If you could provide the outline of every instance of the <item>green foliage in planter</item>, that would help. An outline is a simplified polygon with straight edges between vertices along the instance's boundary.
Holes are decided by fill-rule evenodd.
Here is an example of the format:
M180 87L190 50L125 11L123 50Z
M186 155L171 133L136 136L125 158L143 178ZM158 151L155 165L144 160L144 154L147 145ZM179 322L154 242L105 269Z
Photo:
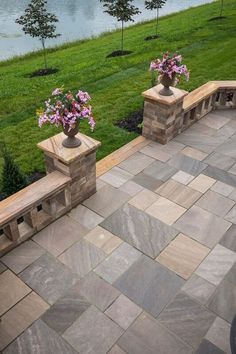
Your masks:
M2 151L3 159L2 182L2 192L5 198L15 193L28 185L26 176L22 173L18 166L15 162L11 154L4 144L1 149Z

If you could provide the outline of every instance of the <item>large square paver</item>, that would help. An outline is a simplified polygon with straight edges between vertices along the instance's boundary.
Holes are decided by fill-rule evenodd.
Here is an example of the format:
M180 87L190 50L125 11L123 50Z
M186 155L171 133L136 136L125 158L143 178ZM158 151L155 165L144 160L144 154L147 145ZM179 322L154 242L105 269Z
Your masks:
M184 282L182 279L166 268L156 262L145 256L141 256L113 285L138 305L155 317L160 313L169 301L173 298Z
M227 231L223 237L220 242L221 245L235 252L236 252L236 225L232 225L228 231Z
M203 340L195 353L196 354L226 354L222 350L217 347L212 343L205 339L203 339Z
M236 224L236 206L234 206L227 214L225 217L225 219L233 223L234 224Z
M145 168L143 172L144 174L156 179L164 182L166 181L174 175L174 174L179 170L174 167L167 164L165 164L159 161L155 161L157 162L152 163L149 167Z
M235 202L219 194L214 192L215 191L208 190L196 203L196 205L210 212L219 216L224 217L233 206L234 206Z
M75 284L78 279L77 275L68 270L62 263L55 259L45 254L38 259L20 274L21 279L34 290L49 303L52 304L60 297L65 293L67 289Z
M135 304L125 296L122 293L115 302L106 310L105 314L108 316L122 328L126 330L138 316L142 311L142 309Z
M227 354L231 354L230 343L230 324L218 317L217 317L209 330L206 335L205 338L222 350Z
M211 187L211 191L212 190L226 197L227 197L234 191L234 187L231 186L222 182L218 181Z
M149 176L141 172L134 177L132 181L138 184L144 188L148 189L152 191L154 191L163 184L163 181L162 181L151 176Z
M215 129L219 129L223 127L226 124L230 122L230 119L225 117L222 115L221 115L220 111L215 111L210 113L209 113L203 118L202 118L200 122L205 125L211 128Z
M63 336L80 354L106 354L107 352L114 344L122 334L123 330L105 315L93 306L86 310L72 326L67 329Z
M190 157L182 154L183 153L180 153L176 155L167 163L170 165L174 167L178 170L181 170L195 176L199 175L207 166L205 163L201 162Z
M157 321L146 314L142 314L118 341L119 346L127 353L132 354L173 354L188 354L192 353L192 349L172 334L162 326Z
M127 194L109 185L106 185L98 191L83 203L84 205L95 212L103 217L107 217L115 211L130 199L130 195Z
M83 295L89 302L97 307L102 311L106 311L107 307L111 305L120 294L118 290L102 279L93 272L91 272L86 276L79 281L78 285L79 293Z
M131 199L128 203L141 210L145 210L147 208L156 201L159 197L157 194L147 189L143 189L143 190Z
M115 344L112 348L108 353L109 354L128 354L124 352L119 346Z
M120 167L130 173L135 175L139 173L148 166L155 161L154 159L139 152L137 152L119 164L119 168Z
M31 292L31 289L27 286L15 275L9 270L7 270L1 274L0 275L0 316L7 311L19 301L29 293Z
M191 237L196 240L211 248L215 246L223 236L226 231L230 228L231 224L227 221L226 221L219 217L208 212L197 206L194 206L186 212L173 226L184 234Z
M175 229L142 211L132 206L126 204L112 215L102 222L101 226L102 226L111 232L149 256L155 258L168 244L178 233Z
M35 243L30 240L24 243L13 250L0 259L4 262L8 267L9 268L16 273L20 272L32 263L37 259L44 253L45 253L45 250Z
M5 314L1 317L0 328L0 350L2 350L36 320L48 309L49 305L45 302L44 302L36 293L32 292L18 303Z
M185 283L181 290L183 291L191 297L195 298L198 302L204 305L206 304L213 294L216 288L216 286L215 286L204 279L200 277L195 274L193 274L189 280Z
M203 174L201 174L194 179L194 180L189 183L189 187L198 191L202 193L205 193L209 188L213 186L216 181L216 180Z
M83 239L79 242L75 244L71 247L59 257L59 260L71 269L80 276L84 276L88 273L94 268L106 257L106 253L89 242Z
M59 255L68 248L74 243L80 240L89 230L80 224L77 223L73 220L67 216L64 216L54 222L34 236L33 240L36 242L54 256L58 256Z
M200 265L196 271L196 274L200 276L216 286L220 284L220 283L236 261L236 253L218 244Z
M69 221L71 222L71 219L75 220L78 223L87 229L91 230L92 229L96 227L103 219L102 217L91 210L82 205L78 205L76 208L72 209L68 215L70 217Z
M235 163L235 159L232 158L222 154L215 152L214 152L203 161L209 165L225 170L227 170L231 168L234 164Z
M109 254L117 248L123 241L119 238L111 233L107 230L99 226L97 226L97 227L89 232L85 237L85 239L89 241L91 243L102 250L107 254Z
M167 246L157 258L157 261L185 279L188 279L194 271L208 254L211 250L206 247L186 236L182 234L180 234Z
M201 151L191 147L188 146L182 150L181 153L196 160L202 161L203 160L209 155Z
M192 181L195 177L191 175L190 174L180 170L176 174L172 176L172 179L178 182L184 184L182 185L186 185Z
M13 342L3 353L6 354L15 354L19 353L30 354L53 354L51 353L60 354L79 354L74 349L55 332L51 329L42 321L38 320Z
M96 273L110 283L112 283L122 275L141 255L141 253L133 247L126 243L121 244L115 251L100 264L98 266L95 270Z
M133 178L133 174L130 173L118 167L113 167L113 168L101 176L100 179L116 188L117 188L121 187L124 183Z
M80 291L80 287L77 282L77 284L71 288L49 308L49 309L41 318L50 328L54 329L57 333L62 334L67 328L71 326L74 321L81 316L83 312L87 310L87 308L91 305L85 297L81 295Z
M181 216L185 213L186 209L167 199L162 197L159 198L159 199L148 208L146 209L146 213L155 217L161 221L169 225L171 225Z
M178 336L187 343L196 348L201 340L203 338L215 319L215 315L207 310L197 302L192 299L187 295L183 293L179 293L171 303L167 305L167 306L158 318L161 323Z

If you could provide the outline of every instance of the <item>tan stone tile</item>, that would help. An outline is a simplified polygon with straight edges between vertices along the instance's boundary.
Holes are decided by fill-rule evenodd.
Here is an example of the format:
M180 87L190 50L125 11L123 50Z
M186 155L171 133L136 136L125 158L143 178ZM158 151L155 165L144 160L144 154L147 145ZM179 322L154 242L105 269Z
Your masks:
M185 279L188 279L194 271L208 254L210 251L210 249L206 247L186 236L180 233L165 249L157 258L157 261Z
M149 190L145 189L144 189L129 201L129 205L130 204L141 210L144 210L154 203L159 197L157 194Z
M155 217L160 220L169 225L173 224L179 217L185 213L186 209L180 206L165 198L161 197L145 211L147 212L147 213Z
M49 305L40 297L35 293L34 292L30 293L30 294L17 304L5 314L2 316L0 324L0 334L1 332L0 341L0 351L4 348L19 335L36 320L49 308Z
M24 297L29 293L31 292L31 289L9 270L6 271L0 275L0 316L7 311Z
M177 204L178 204L185 208L190 208L202 195L201 193L180 183L173 180L169 180L156 190L157 193L162 196L169 199Z
M197 149L191 147L187 147L185 148L180 152L183 153L185 155L200 161L204 160L204 159L209 155Z
M88 233L85 237L86 240L93 244L97 247L101 249L107 254L109 254L115 250L123 241L118 237L114 235L105 229L99 226L98 225L95 229Z
M193 180L188 186L202 193L205 193L209 188L213 186L213 185L216 181L216 180L203 174L201 174Z

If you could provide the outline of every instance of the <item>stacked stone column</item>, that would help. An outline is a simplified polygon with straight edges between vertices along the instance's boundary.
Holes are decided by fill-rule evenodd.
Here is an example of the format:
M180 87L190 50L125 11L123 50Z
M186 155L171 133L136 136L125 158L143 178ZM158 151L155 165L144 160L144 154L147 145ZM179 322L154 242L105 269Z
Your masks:
M142 94L145 98L144 105L143 128L143 136L154 141L156 141L162 144L165 144L179 134L180 130L183 125L183 102L184 98L188 93L187 91L181 90L173 87L171 88L174 94L171 96L163 96L158 93L164 87L160 84L146 91Z

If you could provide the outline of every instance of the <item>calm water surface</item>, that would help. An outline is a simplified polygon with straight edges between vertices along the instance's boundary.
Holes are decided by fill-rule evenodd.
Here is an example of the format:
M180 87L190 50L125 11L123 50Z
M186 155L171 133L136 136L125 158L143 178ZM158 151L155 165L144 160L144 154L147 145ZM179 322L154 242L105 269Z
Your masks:
M116 29L119 25L116 20L108 15L103 13L103 9L99 0L48 0L48 9L56 14L59 20L57 27L57 32L63 34L58 38L47 42L48 45L52 45L97 35L104 31ZM14 55L22 54L30 51L39 49L40 45L39 41L23 34L19 25L15 24L15 19L22 15L26 6L30 0L0 0L0 60L7 59ZM160 11L160 15L163 15L208 2L212 0L167 0L166 4ZM139 7L142 13L134 18L136 22L153 18L155 15L150 11L145 10L144 5L144 0L135 0L134 4Z

